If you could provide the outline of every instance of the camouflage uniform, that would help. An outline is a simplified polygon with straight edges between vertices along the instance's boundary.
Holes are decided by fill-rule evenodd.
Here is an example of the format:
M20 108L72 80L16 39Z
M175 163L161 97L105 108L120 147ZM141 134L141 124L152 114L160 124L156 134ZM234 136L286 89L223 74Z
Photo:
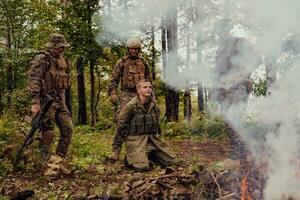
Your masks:
M153 161L157 161L164 166L168 166L176 164L177 162L175 154L161 138L161 134L159 114L159 110L155 102L150 99L150 101L146 106L142 105L137 95L122 109L119 116L118 127L118 131L119 135L125 138L126 157L128 164L137 170L149 170L149 159Z
M108 88L108 96L116 95L119 84L121 81L121 96L118 103L118 108L115 114L115 119L117 123L118 117L120 111L136 94L136 85L140 80L145 78L147 79L151 79L148 64L141 57L137 56L138 57L133 57L129 54L118 61L114 68L110 78L110 82ZM121 150L123 142L122 138L115 129L115 134L113 142L113 152L117 152L117 155ZM139 40L135 38L128 39L127 46L129 48L140 48L141 44ZM136 43L131 44L132 41Z
M30 69L28 72L28 88L32 97L32 104L42 104L46 94L50 94L55 100L47 113L46 113L44 121L41 128L41 140L39 145L43 161L48 161L51 151L51 147L54 137L54 126L56 123L60 131L60 137L56 151L59 156L65 157L70 143L73 130L73 127L71 117L65 102L65 89L69 88L71 84L70 75L66 73L67 66L64 58L61 56L57 58L53 57L50 52L46 51L37 53L32 59L30 63ZM68 46L63 36L59 34L52 34L50 37L50 41L47 45L48 48L54 47L55 48L64 47Z

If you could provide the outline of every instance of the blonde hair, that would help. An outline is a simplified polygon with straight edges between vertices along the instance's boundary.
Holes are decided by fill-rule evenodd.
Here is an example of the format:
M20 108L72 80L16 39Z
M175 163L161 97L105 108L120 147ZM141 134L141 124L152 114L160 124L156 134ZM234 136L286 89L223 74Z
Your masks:
M140 89L141 85L141 83L149 82L151 85L152 87L152 82L148 79L142 79L136 84L136 88L137 90Z

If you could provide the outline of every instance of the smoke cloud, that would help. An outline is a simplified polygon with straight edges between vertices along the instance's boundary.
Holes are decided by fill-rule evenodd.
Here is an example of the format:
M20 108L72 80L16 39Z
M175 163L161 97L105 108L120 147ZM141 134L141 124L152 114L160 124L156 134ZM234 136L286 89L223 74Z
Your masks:
M295 175L299 173L300 145L299 121L300 117L300 89L298 82L300 75L299 37L292 37L300 34L299 20L300 16L300 0L265 0L205 1L199 1L195 0L195 4L201 3L201 7L194 6L194 9L198 9L200 18L188 24L191 31L191 57L190 66L178 61L185 59L186 42L179 44L178 58L172 62L179 64L179 72L168 69L164 81L179 90L183 88L187 82L203 82L208 83L214 87L221 87L229 88L235 84L262 65L260 57L272 60L281 77L268 89L270 94L263 98L252 97L250 109L248 103L241 101L227 109L225 115L246 141L258 160L267 162L269 167L267 184L265 192L265 199L274 200L289 196L300 199L300 178ZM100 36L101 40L114 41L116 37L126 40L129 36L138 36L142 38L147 25L154 23L159 28L161 14L165 15L175 11L170 9L175 2L166 0L128 0L128 8L118 1L111 1L112 12L103 14L102 22L105 26L104 30L109 30L109 34ZM233 32L237 27L241 27L247 36L246 41L249 45L237 45L239 53L231 57L231 62L238 67L220 79L219 73L215 71L217 49L221 46L231 46L214 34L218 32L228 32L227 27L216 30L215 23L226 17L231 20L234 26L229 31ZM201 58L196 59L196 37L200 37ZM178 9L186 9L189 5L189 1L179 1ZM184 17L181 13L178 17L178 34L182 28L181 23L187 23L180 18ZM156 46L160 50L160 36L157 40ZM177 39L181 40L183 36L179 34ZM252 110L248 113L244 113L248 109ZM228 15L222 17L222 12ZM249 120L253 124L249 127ZM294 38L288 42L289 37Z
M300 145L299 122L299 116L300 90L297 81L300 74L299 65L299 55L293 48L300 48L292 45L287 48L282 52L287 40L284 40L290 35L298 35L300 30L297 24L300 17L300 2L295 0L291 0L283 2L279 0L271 1L270 0L264 1L255 0L253 1L239 1L241 5L242 10L248 18L252 20L261 29L254 29L253 32L258 36L257 47L262 55L277 61L278 71L283 71L281 78L269 89L270 94L263 99L259 99L254 108L257 114L253 116L257 123L266 127L261 136L252 141L252 147L257 147L258 143L266 151L262 154L258 154L260 160L267 161L269 167L267 184L265 192L265 199L270 200L274 200L289 196L300 200L300 178L295 176L300 171L299 160ZM242 131L249 139L252 134L258 134L242 127ZM293 37L293 44L299 44L299 38ZM291 53L290 58L283 58L284 53ZM259 129L253 131L259 132Z

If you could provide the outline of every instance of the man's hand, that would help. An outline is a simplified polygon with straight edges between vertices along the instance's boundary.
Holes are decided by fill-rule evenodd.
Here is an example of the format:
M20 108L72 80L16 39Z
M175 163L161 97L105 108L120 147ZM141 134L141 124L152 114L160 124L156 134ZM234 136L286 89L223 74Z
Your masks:
M117 105L115 104L118 104L119 101L117 95L116 94L112 94L111 96L110 94L110 100L113 104Z
M40 104L35 104L31 106L31 111L33 114L34 117L39 111L40 113L41 107L40 109Z

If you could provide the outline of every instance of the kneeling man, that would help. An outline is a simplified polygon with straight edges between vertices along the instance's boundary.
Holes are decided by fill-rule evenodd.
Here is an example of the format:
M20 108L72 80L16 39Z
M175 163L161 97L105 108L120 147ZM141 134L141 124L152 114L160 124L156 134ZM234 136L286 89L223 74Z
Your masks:
M149 160L158 163L164 167L176 164L177 162L175 154L161 138L161 134L159 114L159 110L157 104L152 99L152 86L150 81L146 79L141 79L137 85L137 94L121 111L119 117L118 128L119 134L125 138L126 158L125 156L126 163L136 171L146 171L150 170Z

